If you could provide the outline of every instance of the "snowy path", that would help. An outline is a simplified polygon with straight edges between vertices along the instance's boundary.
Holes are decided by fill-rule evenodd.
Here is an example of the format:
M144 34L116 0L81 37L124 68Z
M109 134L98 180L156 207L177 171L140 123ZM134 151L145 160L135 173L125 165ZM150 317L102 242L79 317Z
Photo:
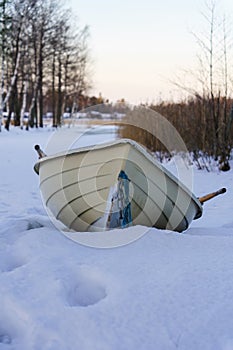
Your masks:
M203 218L194 222L184 234L152 229L144 236L132 244L114 249L94 249L77 244L67 238L54 228L47 216L42 204L38 187L38 179L32 169L36 156L33 148L35 143L40 143L44 148L50 131L12 132L0 135L1 164L0 203L0 350L71 350L75 349L90 350L168 350L172 349L195 350L228 350L233 348L233 258L232 171L225 174L199 172L195 170L195 193L203 194L224 186L228 188L227 194L205 204Z

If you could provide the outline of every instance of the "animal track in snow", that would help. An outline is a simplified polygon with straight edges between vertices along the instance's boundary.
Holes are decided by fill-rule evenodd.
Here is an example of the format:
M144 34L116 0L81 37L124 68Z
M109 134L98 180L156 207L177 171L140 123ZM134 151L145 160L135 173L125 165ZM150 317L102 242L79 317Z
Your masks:
M67 300L69 305L73 307L76 306L87 307L87 306L96 304L107 296L106 289L104 284L101 280L100 276L96 273L92 271L84 269L87 271L81 271L75 279L72 285L68 287L67 294Z

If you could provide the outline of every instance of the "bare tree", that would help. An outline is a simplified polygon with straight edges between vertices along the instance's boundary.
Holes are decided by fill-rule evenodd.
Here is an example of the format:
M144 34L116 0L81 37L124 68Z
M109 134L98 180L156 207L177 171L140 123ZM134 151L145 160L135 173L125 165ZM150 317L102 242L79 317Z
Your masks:
M60 125L63 112L70 103L70 97L85 91L88 85L87 72L88 59L87 44L87 29L74 29L69 11L65 9L60 0L1 0L0 5L0 17L1 21L0 36L1 71L0 78L0 128L3 110L7 108L8 114L6 128L9 129L11 117L13 114L15 125L19 125L23 128L25 111L29 112L28 130L30 126L43 126L43 116L45 112L45 100L54 116L54 125Z
M199 138L202 138L202 150L212 155L215 159L219 161L219 167L223 170L229 169L230 146L231 114L230 115L231 102L229 99L229 85L230 79L228 55L232 47L232 40L228 29L226 17L222 15L216 1L212 0L206 3L205 11L202 13L206 26L206 28L203 33L192 33L199 47L198 61L199 63L199 71L196 69L194 74L192 73L193 80L196 81L199 88L196 89L192 87L186 90L192 94L202 105L200 112L199 124L201 127ZM175 84L182 87L182 84Z
M0 39L1 61L1 66L0 87L0 132L1 130L2 122L4 107L4 88L6 64L6 57L8 48L7 41L7 35L9 30L9 26L10 18L7 7L10 3L10 1L8 0L4 0L0 2L0 23L1 27L0 32Z

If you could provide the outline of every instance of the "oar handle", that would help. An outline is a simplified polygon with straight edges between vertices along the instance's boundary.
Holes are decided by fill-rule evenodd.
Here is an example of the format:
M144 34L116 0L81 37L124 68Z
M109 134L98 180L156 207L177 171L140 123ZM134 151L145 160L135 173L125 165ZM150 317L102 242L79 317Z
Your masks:
M226 188L222 188L218 190L218 191L210 193L204 196L198 198L201 203L202 204L207 201L217 196L226 192Z
M35 147L34 147L38 154L39 158L40 159L44 157L46 157L46 155L41 149L39 145L35 145Z

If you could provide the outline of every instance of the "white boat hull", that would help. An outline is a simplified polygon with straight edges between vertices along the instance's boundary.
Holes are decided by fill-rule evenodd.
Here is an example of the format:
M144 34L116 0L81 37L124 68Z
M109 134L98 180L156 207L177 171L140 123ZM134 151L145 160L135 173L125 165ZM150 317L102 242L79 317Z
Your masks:
M157 162L154 158L135 142L130 140L119 140L111 143L71 151L53 156L40 159L35 167L40 176L40 187L44 203L54 217L70 229L76 231L96 231L132 225L142 225L181 232L187 229L192 220L202 215L202 206L198 199L173 176ZM119 207L119 175L122 170L125 175L129 193L125 194L125 207L128 203L127 222L122 224L122 218L117 217L124 204ZM118 203L118 209L113 209L115 204ZM117 193L118 199L113 201Z

